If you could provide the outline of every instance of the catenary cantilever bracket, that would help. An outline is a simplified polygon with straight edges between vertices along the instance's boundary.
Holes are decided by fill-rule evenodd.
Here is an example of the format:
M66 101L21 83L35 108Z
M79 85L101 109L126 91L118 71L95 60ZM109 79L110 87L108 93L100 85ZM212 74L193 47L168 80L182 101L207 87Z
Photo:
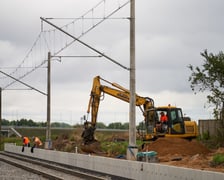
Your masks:
M47 94L31 86L26 83L23 82L18 79L17 79L14 77L0 70L0 74L1 73L9 77L22 84L32 89L33 90L34 90L42 94L47 96Z
M80 43L85 46L92 50L101 55L112 62L127 70L129 70L131 69L121 64L108 56L96 49L84 42L74 36L67 32L62 29L49 21L42 17L40 17L41 20L45 22L54 27L60 31L66 34L67 35Z

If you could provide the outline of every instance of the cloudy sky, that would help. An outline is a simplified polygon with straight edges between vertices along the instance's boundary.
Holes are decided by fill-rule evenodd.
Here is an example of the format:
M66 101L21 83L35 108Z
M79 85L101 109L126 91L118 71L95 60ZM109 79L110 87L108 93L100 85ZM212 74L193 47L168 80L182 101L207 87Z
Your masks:
M51 18L50 22L61 27L66 24L63 28L76 37L81 36L80 40L115 60L126 67L130 67L129 48L129 22L126 18L130 16L129 3L103 22L96 26L102 17L105 17L123 4L127 0L106 0L96 6L102 0L0 0L0 70L9 74L16 78L20 77L34 67L38 66L42 61L46 60L48 51L55 55L66 56L95 56L91 57L57 58L52 58L51 90L51 122L65 122L71 124L80 123L82 117L86 112L93 78L98 75L107 80L129 88L129 72L123 68L103 57L99 58L97 53L77 42L58 52L64 45L69 43L72 39L56 30L46 22L41 22L40 17ZM206 94L195 94L191 91L188 79L191 73L187 66L191 64L198 67L204 62L200 53L206 49L215 54L223 50L222 40L224 39L224 26L222 22L224 1L220 0L144 0L136 1L136 92L141 96L147 96L153 98L156 106L172 104L182 108L185 114L195 120L212 118L212 108L206 104ZM17 82L2 90L2 110L3 118L10 120L15 120L23 118L39 121L46 121L46 115L47 97L36 91L27 89L27 87ZM107 124L114 122L129 122L129 105L106 94L104 99L101 103L99 111L98 121ZM20 80L39 90L46 93L46 78L47 72L45 64ZM1 73L0 86L4 88L13 80ZM136 117L137 125L142 119L142 113L136 108ZM81 20L75 19L84 16Z

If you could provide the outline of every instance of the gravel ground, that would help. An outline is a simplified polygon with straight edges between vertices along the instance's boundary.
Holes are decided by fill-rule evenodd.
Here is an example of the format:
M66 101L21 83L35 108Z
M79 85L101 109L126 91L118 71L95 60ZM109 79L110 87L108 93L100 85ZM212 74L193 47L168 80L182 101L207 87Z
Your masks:
M35 174L29 172L13 166L4 162L0 161L0 179L3 180L45 180L47 179L39 175Z

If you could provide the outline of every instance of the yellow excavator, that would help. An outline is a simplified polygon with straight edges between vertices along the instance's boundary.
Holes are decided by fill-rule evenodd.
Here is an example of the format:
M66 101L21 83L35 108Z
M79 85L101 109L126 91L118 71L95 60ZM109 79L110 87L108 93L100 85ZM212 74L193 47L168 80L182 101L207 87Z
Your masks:
M137 131L139 135L143 141L155 140L159 137L175 137L186 138L191 139L197 137L198 131L197 125L195 121L191 121L190 118L184 118L181 108L176 107L171 105L159 107L155 107L153 99L148 97L142 97L136 94L136 106L138 106L142 112L144 119L144 127L140 130ZM93 83L88 106L87 115L91 112L91 121L85 121L84 126L84 130L82 134L83 142L86 146L96 141L94 135L94 133L96 128L98 111L101 100L105 93L119 99L129 103L130 99L130 91L116 83L112 83L104 79L99 76L97 76L93 79ZM101 84L101 80L109 84L114 88L107 86ZM165 121L162 121L161 116L162 114L166 116Z

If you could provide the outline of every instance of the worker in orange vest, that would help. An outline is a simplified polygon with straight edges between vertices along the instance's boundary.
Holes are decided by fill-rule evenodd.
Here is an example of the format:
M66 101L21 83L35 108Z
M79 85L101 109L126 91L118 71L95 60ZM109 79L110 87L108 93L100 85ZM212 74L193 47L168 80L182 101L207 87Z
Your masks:
M26 137L22 136L23 145L22 148L22 152L24 152L25 147L30 147L30 141L28 137Z
M163 112L160 113L161 115L160 119L161 123L162 129L165 133L167 131L168 123L168 119L167 115Z
M42 146L43 143L41 141L38 137L32 137L33 141L33 145L31 149L31 152L32 154L35 147L39 147Z
M163 123L167 123L168 119L164 112L159 113L161 114L160 121Z

